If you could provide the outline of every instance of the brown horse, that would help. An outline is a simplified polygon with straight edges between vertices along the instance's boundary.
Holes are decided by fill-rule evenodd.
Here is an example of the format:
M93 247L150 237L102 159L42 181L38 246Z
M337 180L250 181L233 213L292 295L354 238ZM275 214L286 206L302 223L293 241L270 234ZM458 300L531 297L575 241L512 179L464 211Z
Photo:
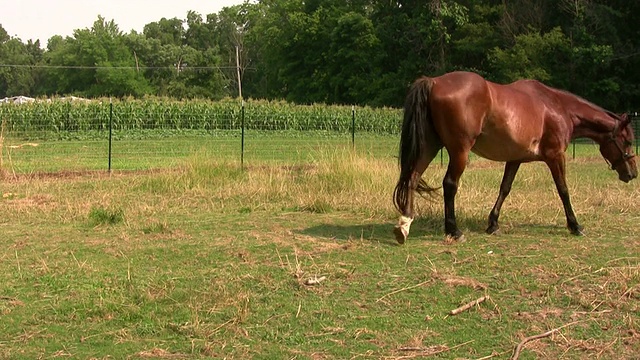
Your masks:
M506 163L498 197L489 215L487 233L495 233L498 229L498 220L501 207L511 188L512 183L521 163L542 160L549 167L566 214L568 228L573 234L580 235L582 231L572 208L565 177L565 151L572 138L587 137L599 144L601 154L617 172L621 181L628 182L638 176L632 146L634 135L627 114L617 115L568 92L552 88L534 80L522 80L506 85L493 83L472 72L453 72L434 78L423 77L415 81L410 89L405 102L399 154L400 176L394 191L394 204L402 215L394 231L397 241L402 244L406 240L414 214L414 194L436 191L421 179L422 174L442 147L446 148L450 159L442 184L444 200L445 234L457 240L463 241L463 235L457 226L455 214L455 199L459 180L465 169L470 151L485 158Z

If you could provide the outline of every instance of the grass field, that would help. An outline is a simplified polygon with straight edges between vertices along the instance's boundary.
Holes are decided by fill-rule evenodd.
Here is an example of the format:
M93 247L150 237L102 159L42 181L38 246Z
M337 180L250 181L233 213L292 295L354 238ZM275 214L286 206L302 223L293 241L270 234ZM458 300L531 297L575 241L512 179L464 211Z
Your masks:
M457 201L459 221L468 241L455 244L444 242L441 199L419 201L419 214L406 245L398 246L390 234L397 217L390 198L397 175L394 145L374 141L351 152L351 146L315 147L304 153L305 162L284 164L255 156L242 171L235 156L220 159L211 147L190 145L188 154L155 171L42 175L7 171L0 187L0 358L17 359L51 358L142 359L224 358L231 359L409 359L414 358L505 359L513 356L516 345L523 343L519 358L575 358L634 359L640 352L640 242L638 236L640 183L621 184L601 160L590 155L568 162L568 180L575 210L587 234L582 237L570 236L549 172L542 164L523 165L503 209L500 236L484 235L485 219L497 194L502 165L473 158L462 182ZM445 169L436 163L424 177L431 185L439 184ZM454 316L449 311L487 295L487 300ZM55 171L58 158L45 160Z
M240 162L242 157L242 140L240 131L213 132L187 131L167 134L161 131L137 131L115 132L112 144L112 170L143 170L171 168L181 164L196 152L205 152L215 160ZM5 139L3 158L4 168L16 173L53 172L66 171L107 170L109 162L109 148L108 133L100 136L80 136L75 138L58 140L27 140L15 137ZM351 134L347 133L314 131L310 132L288 131L247 131L245 135L244 158L248 164L278 163L283 164L307 164L322 149L352 148ZM396 156L397 139L393 136L364 133L358 135L354 145L363 153L370 153L376 156Z
M129 130L114 132L111 148L111 170L147 170L172 168L181 165L195 152L206 152L214 161L239 162L243 159L247 165L280 164L306 164L313 161L319 152L330 150L355 148L359 154L378 158L393 159L397 157L398 136L361 132L352 139L350 133L327 131L246 131L243 154L241 132L237 130L208 132L195 130L168 131L158 130ZM0 137L0 168L18 174L57 172L101 171L109 169L109 137L107 132L71 132L57 134L58 140L51 140L52 135L45 136L46 140L33 136L29 138L14 136ZM570 145L567 154L569 158L592 158L599 157L597 145L584 144ZM434 160L441 165L448 160L445 152ZM479 159L472 154L471 161Z

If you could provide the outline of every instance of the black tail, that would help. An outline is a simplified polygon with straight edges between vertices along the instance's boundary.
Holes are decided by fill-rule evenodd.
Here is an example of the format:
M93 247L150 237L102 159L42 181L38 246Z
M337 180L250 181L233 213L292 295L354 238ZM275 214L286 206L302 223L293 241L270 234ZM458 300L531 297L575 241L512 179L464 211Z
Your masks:
M414 82L407 95L404 107L404 117L401 134L399 153L400 176L394 191L394 205L404 215L408 205L411 178L420 157L432 156L427 161L431 161L433 157L442 146L441 140L434 128L429 107L429 98L433 82L432 78L422 77ZM431 193L438 189L427 185L421 178L415 190L419 193Z

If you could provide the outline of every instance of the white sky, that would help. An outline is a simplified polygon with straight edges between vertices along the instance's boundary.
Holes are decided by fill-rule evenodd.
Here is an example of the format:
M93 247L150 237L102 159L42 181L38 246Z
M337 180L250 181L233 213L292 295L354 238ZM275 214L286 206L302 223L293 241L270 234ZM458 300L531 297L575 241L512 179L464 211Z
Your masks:
M29 40L40 40L41 48L46 48L48 39L55 35L72 36L74 30L79 29L91 28L98 15L102 16L108 21L113 20L123 32L128 33L133 29L141 33L145 24L165 18L173 18L186 19L187 12L191 10L195 11L206 17L207 14L218 13L222 8L243 3L245 0L0 0L0 23L10 36L19 38L25 43Z

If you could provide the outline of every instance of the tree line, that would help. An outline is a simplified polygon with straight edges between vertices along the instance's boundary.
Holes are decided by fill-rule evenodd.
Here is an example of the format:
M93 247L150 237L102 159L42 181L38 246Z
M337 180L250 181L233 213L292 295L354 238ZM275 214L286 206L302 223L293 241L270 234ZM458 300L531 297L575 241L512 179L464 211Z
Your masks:
M9 36L0 23L0 97L20 95L35 96L59 95L133 97L158 96L182 99L201 98L217 100L230 97L280 99L300 103L354 104L376 106L402 106L407 86L420 75L433 76L456 70L474 71L493 81L504 83L523 78L533 78L577 94L614 111L637 109L640 97L640 28L637 24L640 8L640 1L616 0L259 0L225 8L217 13L203 15L189 11L184 19L166 17L145 25L142 32L124 33L113 20L98 17L91 28L75 30L72 36L52 36L46 45Z

